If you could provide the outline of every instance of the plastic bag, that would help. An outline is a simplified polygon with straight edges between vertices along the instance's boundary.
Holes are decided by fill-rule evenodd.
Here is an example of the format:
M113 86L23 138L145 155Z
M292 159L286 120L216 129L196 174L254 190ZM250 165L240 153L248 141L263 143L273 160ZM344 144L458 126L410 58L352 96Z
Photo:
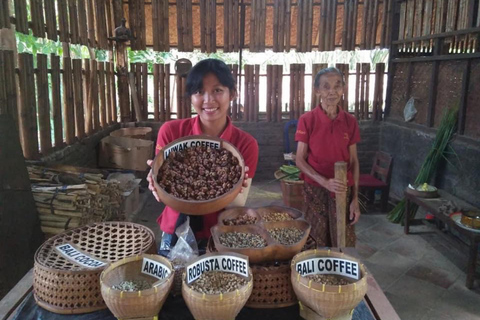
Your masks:
M405 122L408 122L414 119L414 118L417 113L417 111L414 105L414 100L415 100L412 96L407 102L404 109L404 116Z
M193 232L189 224L190 219L188 216L186 220L182 225L180 225L175 232L178 237L177 243L175 245L170 251L167 258L174 262L174 265L185 265L189 260L198 256L198 246Z

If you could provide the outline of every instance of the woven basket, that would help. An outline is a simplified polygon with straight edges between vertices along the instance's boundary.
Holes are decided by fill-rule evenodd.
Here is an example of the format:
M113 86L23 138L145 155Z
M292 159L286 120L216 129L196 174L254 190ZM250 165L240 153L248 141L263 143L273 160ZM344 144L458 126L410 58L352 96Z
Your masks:
M249 268L248 274L249 273L248 283L234 291L223 294L204 294L193 290L186 282L186 273L183 274L182 279L182 295L186 304L193 316L196 320L221 320L234 319L238 314L245 304L252 292L252 276L251 269ZM218 255L215 253L210 253L196 259L201 259L213 255ZM228 255L228 253L223 253L220 255Z
M328 250L310 250L297 254L291 261L291 279L294 291L302 304L310 308L317 314L322 317L329 319L350 314L363 298L367 290L366 271L364 265L354 258L339 252L335 252ZM360 263L361 276L358 281L353 281L347 285L327 285L312 281L305 277L303 277L294 269L297 262L320 257L331 257L354 261Z
M152 128L148 127L131 127L127 128L122 128L114 131L110 133L110 136L119 137L148 140L152 140Z
M183 280L182 279L183 273L185 270L185 266L183 265L173 265L175 272L172 289L171 288L171 293L174 297L178 296L182 294L182 284Z
M173 284L174 272L173 267L169 260L161 256L157 255L145 254L126 258L112 264L103 271L100 276L101 292L106 304L115 317L121 319L152 318L158 315L168 295ZM143 258L147 258L161 263L167 267L170 272L165 279L158 279L154 276L142 273L142 268ZM112 286L116 285L126 280L145 280L151 284L153 288L145 290L130 292L112 289Z
M281 179L283 177L288 175L281 171L282 170L278 170L274 173L275 179L280 179L283 201L286 206L294 208L299 210L303 210L304 202L303 192L304 186L304 181L302 180L295 181L286 179Z
M101 295L99 276L106 266L90 269L73 263L58 252L55 247L69 242L80 251L94 258L108 263L119 260L128 256L141 254L145 252L155 252L155 240L153 232L145 226L126 222L103 222L89 225L64 232L49 239L41 245L35 254L33 286L35 300L42 307L52 312L64 314L73 314L84 313L106 308Z
M292 286L290 264L290 260L273 263L250 264L253 277L253 290L245 306L252 308L280 308L295 305L298 301ZM314 238L310 236L302 250L307 250L316 248L316 242ZM207 247L207 252L217 252L212 238L210 238Z

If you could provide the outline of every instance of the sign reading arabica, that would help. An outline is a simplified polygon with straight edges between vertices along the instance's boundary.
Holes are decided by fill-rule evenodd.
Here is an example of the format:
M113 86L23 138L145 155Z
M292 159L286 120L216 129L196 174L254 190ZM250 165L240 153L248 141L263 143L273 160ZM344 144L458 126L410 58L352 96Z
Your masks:
M194 281L198 279L204 272L213 271L224 271L238 274L242 276L248 277L248 260L240 257L223 255L217 255L204 258L194 263L187 267L186 271L187 283L189 284Z
M168 277L171 271L167 266L157 261L151 259L145 258L143 258L141 272L155 277L159 279L164 279Z
M69 243L58 245L55 248L60 254L73 263L88 268L97 268L102 267L106 265L106 263L100 260L94 258L82 252Z
M321 258L317 258L306 260L296 263L295 268L299 274L303 276L315 274L334 274L344 276L358 280L360 278L360 274L359 263L354 261L337 258L329 257L323 257Z
M170 153L173 151L177 152L182 151L188 148L195 147L203 146L205 147L209 147L213 149L220 149L221 145L222 144L218 141L205 139L193 139L191 140L183 141L175 144L168 148L169 149L164 149L164 159L167 159Z

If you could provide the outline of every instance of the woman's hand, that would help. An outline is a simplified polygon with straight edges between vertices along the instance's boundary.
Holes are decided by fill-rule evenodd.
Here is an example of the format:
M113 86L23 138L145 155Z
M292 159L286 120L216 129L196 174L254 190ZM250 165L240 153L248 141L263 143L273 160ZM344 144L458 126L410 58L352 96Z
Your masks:
M161 201L156 192L154 186L153 173L151 168L147 176L148 185L148 189L152 192L155 198L158 202L162 202ZM151 167L152 167L153 160L147 160L147 165Z
M248 175L249 167L247 166L245 166L245 171L244 178L242 186L242 190L241 188L240 193L243 193L244 188L247 188L248 186Z
M347 188L347 184L342 182L340 179L336 179L332 178L327 180L325 185L324 186L325 188L331 192L336 193L340 193L347 192L348 186Z
M359 218L361 214L359 206L358 199L353 199L350 205L350 214L349 218L351 222L350 221L350 225L353 225L358 222Z

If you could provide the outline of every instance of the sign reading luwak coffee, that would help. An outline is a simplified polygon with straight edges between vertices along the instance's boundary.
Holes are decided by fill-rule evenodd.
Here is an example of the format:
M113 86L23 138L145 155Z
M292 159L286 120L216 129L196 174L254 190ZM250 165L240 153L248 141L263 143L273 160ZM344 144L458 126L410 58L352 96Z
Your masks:
M342 259L330 257L324 257L320 258L317 258L301 261L296 264L295 268L299 274L303 276L315 274L333 274L345 276L351 278L358 280L360 278L359 269L360 271L358 262Z
M238 274L242 276L248 277L248 261L249 260L234 256L220 255L203 258L187 267L186 271L187 283L189 284L194 281L198 279L204 272L213 271L223 271L230 272Z
M221 145L220 142L214 140L202 139L194 139L196 140L192 140L182 141L173 145L167 149L164 150L164 159L168 158L169 154L173 151L177 152L182 151L189 148L202 146L207 147L209 147L213 149L220 149Z

